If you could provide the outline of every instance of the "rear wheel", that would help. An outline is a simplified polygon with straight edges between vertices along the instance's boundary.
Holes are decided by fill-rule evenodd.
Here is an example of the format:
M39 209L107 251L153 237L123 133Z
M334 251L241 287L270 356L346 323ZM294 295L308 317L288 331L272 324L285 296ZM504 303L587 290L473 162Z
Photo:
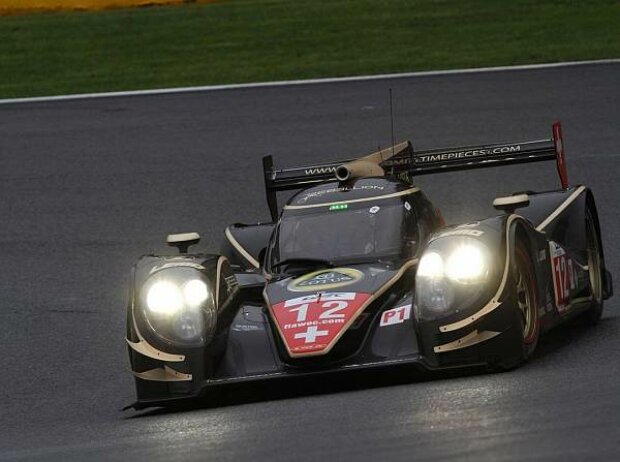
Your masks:
M587 324L596 324L602 315L603 307L603 273L600 249L600 244L595 220L589 208L586 213L586 218L585 222L586 230L586 238L589 278L590 282L591 304L587 311L580 316L580 320Z

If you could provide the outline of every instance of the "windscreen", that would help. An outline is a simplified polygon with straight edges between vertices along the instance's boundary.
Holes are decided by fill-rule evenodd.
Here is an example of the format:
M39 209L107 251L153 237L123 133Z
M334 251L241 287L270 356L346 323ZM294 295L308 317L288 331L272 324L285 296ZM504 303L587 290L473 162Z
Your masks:
M318 259L340 264L386 259L406 258L416 251L418 233L412 208L408 201L398 200L394 202L380 201L351 204L346 203L312 209L283 216L276 231L275 240L271 258L272 265L291 259Z

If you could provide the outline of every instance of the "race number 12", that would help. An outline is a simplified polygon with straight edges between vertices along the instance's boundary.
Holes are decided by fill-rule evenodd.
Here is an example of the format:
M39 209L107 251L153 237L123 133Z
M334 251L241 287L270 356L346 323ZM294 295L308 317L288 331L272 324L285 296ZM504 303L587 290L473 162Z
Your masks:
M572 259L567 255L563 248L554 242L550 242L550 247L552 270L556 303L559 313L567 311L570 300L571 291L575 288L576 284L573 263Z

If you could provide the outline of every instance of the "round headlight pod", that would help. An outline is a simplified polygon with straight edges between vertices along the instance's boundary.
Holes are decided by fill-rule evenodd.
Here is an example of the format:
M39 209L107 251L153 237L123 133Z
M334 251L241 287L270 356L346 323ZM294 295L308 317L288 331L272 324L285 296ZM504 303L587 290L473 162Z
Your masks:
M172 282L166 281L157 281L150 286L147 293L146 302L148 309L154 313L166 315L171 315L182 309L184 305L183 295L178 286Z
M196 308L203 304L208 298L208 291L207 284L203 281L199 279L192 279L186 283L183 287L183 294L185 302L188 306L192 308Z
M208 276L194 267L184 266L172 266L164 268L159 268L149 274L143 283L140 292L138 301L143 315L143 321L153 334L168 343L189 346L203 345L213 336L217 320L217 311L214 304L213 295Z
M445 268L446 276L453 281L465 284L480 282L488 272L488 262L482 244L472 241L461 244L451 251L446 261Z

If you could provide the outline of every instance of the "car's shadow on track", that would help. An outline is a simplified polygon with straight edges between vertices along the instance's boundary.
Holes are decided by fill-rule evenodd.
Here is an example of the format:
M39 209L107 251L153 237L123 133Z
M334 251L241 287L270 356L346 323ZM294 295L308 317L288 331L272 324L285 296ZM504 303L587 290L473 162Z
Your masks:
M428 373L408 366L401 366L369 371L353 371L306 377L294 377L270 381L236 384L210 388L205 398L176 403L165 408L156 408L138 412L126 418L131 419L175 413L230 406L266 401L282 400L295 398L393 386L486 374L489 370L480 367L471 369ZM619 318L603 318L596 327L589 327L570 322L557 328L541 337L536 351L531 360L530 365L552 358L555 353L565 354L567 350L578 348L580 343L590 341L596 335L609 335L618 330ZM516 370L525 372L529 365Z
M206 398L176 403L165 408L159 408L139 412L127 417L131 419L143 417L236 405L265 401L272 401L345 392L416 383L442 378L479 374L484 371L472 369L458 373L453 371L430 374L411 367L402 366L369 371L354 371L342 372L317 376L295 377L269 381L238 384L209 388Z
M574 350L579 350L586 343L598 338L617 333L620 326L620 318L616 317L604 317L594 326L583 325L579 320L570 321L546 333L541 337L536 349L530 361L534 365L538 362L552 358L556 354L560 354L564 355L570 350L572 355Z

